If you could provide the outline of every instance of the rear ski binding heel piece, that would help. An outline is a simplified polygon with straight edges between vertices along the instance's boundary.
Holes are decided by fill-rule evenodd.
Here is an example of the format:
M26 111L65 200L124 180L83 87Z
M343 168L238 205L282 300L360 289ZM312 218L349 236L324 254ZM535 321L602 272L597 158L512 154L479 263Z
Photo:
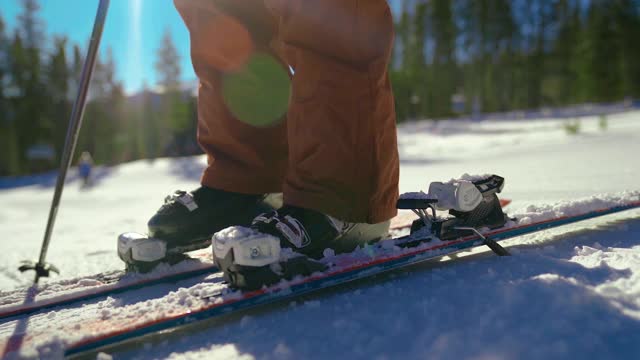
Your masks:
M478 229L485 228L495 229L504 226L508 219L502 210L497 194L501 192L504 186L504 178L496 175L492 175L483 179L470 181L456 180L446 183L435 182L430 185L428 194L422 193L412 193L401 196L397 203L397 208L411 210L420 218L413 222L411 229L411 234L421 231L429 231L436 237L442 240L451 240L472 235L479 235L487 245L497 254L501 256L509 255L508 251L493 240L483 236ZM448 210L450 217L444 218L437 218L437 210Z
M169 248L165 240L150 238L145 235L131 232L121 234L118 238L118 244L117 249L119 258L126 264L127 272L147 273L153 270L160 264L174 265L189 258L186 252L199 249L203 247L201 243L197 243L192 249L187 246L180 248ZM211 239L204 239L205 247L210 244Z

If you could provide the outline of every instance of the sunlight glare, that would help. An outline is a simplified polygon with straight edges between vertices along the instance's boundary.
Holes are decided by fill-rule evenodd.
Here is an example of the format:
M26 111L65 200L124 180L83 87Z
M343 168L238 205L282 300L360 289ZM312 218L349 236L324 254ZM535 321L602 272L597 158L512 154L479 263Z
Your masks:
M128 52L127 61L125 65L126 69L126 76L131 76L134 74L143 74L142 57L142 12L143 0L130 0L130 18Z

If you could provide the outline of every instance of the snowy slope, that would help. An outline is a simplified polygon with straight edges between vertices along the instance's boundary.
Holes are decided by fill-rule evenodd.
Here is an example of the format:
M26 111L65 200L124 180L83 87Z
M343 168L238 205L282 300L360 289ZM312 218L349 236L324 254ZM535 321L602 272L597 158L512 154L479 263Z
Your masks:
M147 358L448 358L634 358L640 354L640 211L633 211L508 241L515 256L503 260L481 250L464 255L454 264L448 261L429 263L371 281L366 281L294 303L272 306L269 312L258 310L226 324L210 324L156 339L115 356ZM524 213L530 204L540 205L592 195L639 189L640 112L611 116L607 132L599 130L597 118L583 118L581 134L567 135L560 120L542 120L525 123L505 121L407 124L400 129L401 191L425 190L430 181L447 180L465 173L498 173L508 180L503 196L514 200L508 211ZM173 160L141 161L106 170L95 187L82 191L77 182L70 182L65 192L48 259L62 269L64 279L122 267L115 254L115 238L120 231L144 229L146 219L156 210L165 195L174 190L195 188L204 161L203 157ZM0 190L0 289L9 290L29 283L30 276L15 272L20 260L37 257L53 186L32 186ZM122 297L87 303L87 309L99 309L117 300L132 306L142 299ZM7 336L19 326L29 326L25 321L0 324L0 336ZM41 316L49 316L52 325L64 319L64 315L38 314L38 326L44 323ZM153 287L146 296L168 292L167 288Z

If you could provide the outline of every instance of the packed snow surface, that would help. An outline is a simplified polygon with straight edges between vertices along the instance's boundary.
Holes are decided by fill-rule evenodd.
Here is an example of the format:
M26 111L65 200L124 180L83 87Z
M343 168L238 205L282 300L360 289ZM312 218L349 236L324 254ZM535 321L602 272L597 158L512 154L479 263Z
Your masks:
M637 358L640 353L640 211L634 210L505 241L513 256L500 259L483 249L433 261L287 303L264 307L221 322L207 322L139 342L132 347L104 351L99 358L244 359L386 359L397 358L420 359L509 358L513 359L566 358ZM399 128L399 148L401 155L401 192L426 191L430 182L496 172L507 180L502 196L514 200L506 210L523 221L538 221L552 215L569 215L581 210L611 205L633 198L640 189L638 158L640 151L640 112L610 115L607 131L600 130L597 118L582 118L580 134L568 135L561 120L410 123ZM195 189L205 161L202 157L137 162L100 170L94 186L84 189L73 179L66 187L47 259L63 270L55 281L117 270L123 268L115 252L117 234L127 231L144 231L148 217L161 205L163 197L177 189ZM157 285L144 290L91 301L69 309L56 309L0 323L0 339L31 331L46 331L57 336L42 347L23 349L23 356L57 358L65 341L84 336L80 333L56 333L63 323L85 319L104 319L103 325L148 316L150 308L168 311L193 305L220 283L218 274L173 285ZM28 285L33 275L16 272L21 260L37 258L55 180L46 178L26 187L24 179L2 180L0 194L0 291L10 291Z

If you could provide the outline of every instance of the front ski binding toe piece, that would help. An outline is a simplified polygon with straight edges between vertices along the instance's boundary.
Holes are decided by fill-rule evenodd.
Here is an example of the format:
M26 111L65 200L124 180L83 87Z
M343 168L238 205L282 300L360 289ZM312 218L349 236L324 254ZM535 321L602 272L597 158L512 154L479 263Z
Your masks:
M239 226L235 226L223 230L215 234L212 238L214 261L218 268L223 271L225 280L234 287L246 290L253 290L276 283L284 279L291 279L297 275L308 276L315 272L326 270L326 265L300 254L282 250L280 239L272 235L261 233L253 229Z

